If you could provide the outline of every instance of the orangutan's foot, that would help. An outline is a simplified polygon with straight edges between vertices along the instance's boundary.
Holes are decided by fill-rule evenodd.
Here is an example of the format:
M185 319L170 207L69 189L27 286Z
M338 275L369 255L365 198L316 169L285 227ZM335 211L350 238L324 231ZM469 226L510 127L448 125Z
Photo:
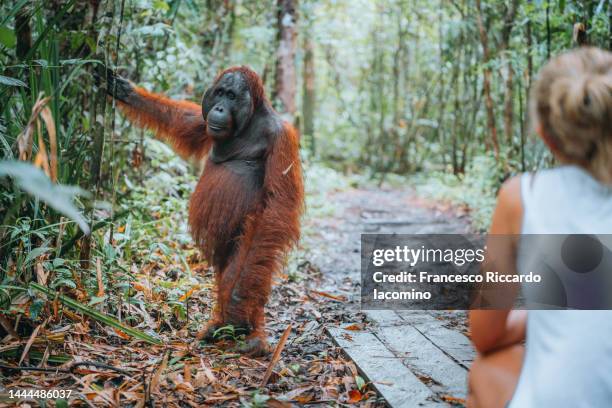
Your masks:
M196 335L196 339L205 341L209 343L224 340L234 341L239 339L243 336L247 336L251 331L248 327L229 324L216 321L213 321L206 324L204 328Z
M253 333L246 338L244 342L240 343L237 348L238 352L254 357L262 357L267 355L271 352L270 347L264 334L257 334Z
M209 321L204 327L203 329L198 332L196 336L196 340L200 341L204 341L210 343L215 341L215 333L217 333L219 329L223 327L223 323L216 321Z

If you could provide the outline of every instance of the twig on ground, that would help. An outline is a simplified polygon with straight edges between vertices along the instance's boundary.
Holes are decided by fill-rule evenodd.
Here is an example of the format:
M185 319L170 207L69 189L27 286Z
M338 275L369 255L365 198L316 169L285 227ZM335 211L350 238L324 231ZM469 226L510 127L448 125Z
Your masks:
M266 385L272 373L274 367L278 361L281 353L285 345L292 328L292 324L289 324L282 335L276 347L269 365L263 378L261 385L262 387Z
M35 328L30 337L24 348L23 352L19 361L18 364L19 366L23 362L27 355L29 351L41 328L43 328L47 323L49 319L49 318L46 320L40 325Z

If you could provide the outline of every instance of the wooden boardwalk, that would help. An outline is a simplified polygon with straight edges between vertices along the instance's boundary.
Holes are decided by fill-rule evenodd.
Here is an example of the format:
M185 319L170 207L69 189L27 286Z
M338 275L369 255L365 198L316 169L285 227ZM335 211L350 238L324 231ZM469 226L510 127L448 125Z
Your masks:
M344 330L355 322L350 321L327 327L327 332L355 363L365 379L369 381L391 407L438 407L461 406L466 397L468 368L473 360L475 353L468 338L461 332L465 327L465 312L415 311L366 311L370 324L362 331ZM330 199L341 205L337 212L327 220L320 220L317 226L325 240L323 256L314 262L320 266L328 281L325 290L339 290L347 279L359 283L361 233L425 234L466 233L471 231L467 219L419 205L418 197L410 190L397 190L365 189L338 193ZM358 303L359 287L355 285L352 293L342 292ZM312 245L322 245L319 240Z
M328 332L334 340L356 364L364 377L369 381L391 407L434 407L461 406L466 397L468 368L474 358L475 353L468 338L458 331L446 327L444 319L440 319L433 313L425 311L385 311L366 311L372 324L363 331L346 330L342 327L328 328Z

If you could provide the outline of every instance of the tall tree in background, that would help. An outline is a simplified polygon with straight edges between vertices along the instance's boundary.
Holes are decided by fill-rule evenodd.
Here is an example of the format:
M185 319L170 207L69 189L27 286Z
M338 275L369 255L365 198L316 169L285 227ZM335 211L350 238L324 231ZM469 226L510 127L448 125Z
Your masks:
M297 0L278 0L277 21L278 30L277 34L278 44L273 99L279 102L279 112L287 114L293 119L296 111L296 76L295 59L297 40L297 32L296 28L297 16Z
M207 67L209 80L213 78L221 71L226 68L229 61L233 39L235 32L236 19L235 2L226 0L210 0L201 17L202 21L201 41L202 47L202 53L208 61Z
M16 57L21 60L25 59L32 46L32 39L30 23L30 15L31 11L27 5L24 5L17 13L15 17L15 34L17 42L16 43Z
M476 0L477 14L476 12L479 32L483 53L483 86L485 97L487 116L487 124L491 139L492 145L496 159L499 159L500 153L495 117L495 113L491 87L492 71L489 62L491 58L489 46L488 34L488 29L485 25L482 6L480 0ZM486 144L489 144L488 139Z
M316 96L315 91L315 73L314 46L308 31L304 34L303 47L304 56L303 75L303 100L302 104L303 118L303 136L309 139L310 148L312 155L316 154L316 149L314 137L314 120L315 100Z
M504 17L504 21L501 34L501 40L498 48L499 52L502 56L503 64L506 68L506 78L505 83L506 89L504 95L504 129L506 142L509 146L512 142L513 133L514 105L514 97L513 93L514 87L514 71L512 66L511 57L504 52L509 49L512 31L517 13L519 4L519 0L513 0L510 4L506 4L506 12Z

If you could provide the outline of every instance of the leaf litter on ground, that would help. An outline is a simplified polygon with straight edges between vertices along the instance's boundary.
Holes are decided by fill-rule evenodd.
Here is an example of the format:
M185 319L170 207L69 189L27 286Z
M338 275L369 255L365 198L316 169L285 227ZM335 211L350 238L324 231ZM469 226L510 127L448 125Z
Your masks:
M75 389L70 406L170 407L201 406L262 406L277 407L311 405L335 406L350 404L375 407L385 406L359 376L355 367L325 333L324 327L354 320L353 328L364 327L362 317L352 315L347 319L347 297L330 289L321 290L322 273L310 259L311 250L301 247L289 263L297 266L291 273L278 277L266 312L268 335L279 356L254 359L215 344L198 344L192 339L209 316L213 305L213 274L192 245L168 243L166 250L155 249L141 265L130 266L130 300L121 298L108 287L102 288L101 264L94 265L94 293L105 295L98 303L89 306L85 290L77 288L61 295L48 287L33 283L32 291L44 294L45 306L36 323L21 319L15 330L21 333L27 324L37 330L31 338L21 336L18 340L9 335L0 340L0 386L5 388ZM10 406L0 392L0 407ZM14 368L23 354L24 360L19 368ZM167 255L173 251L181 256Z

